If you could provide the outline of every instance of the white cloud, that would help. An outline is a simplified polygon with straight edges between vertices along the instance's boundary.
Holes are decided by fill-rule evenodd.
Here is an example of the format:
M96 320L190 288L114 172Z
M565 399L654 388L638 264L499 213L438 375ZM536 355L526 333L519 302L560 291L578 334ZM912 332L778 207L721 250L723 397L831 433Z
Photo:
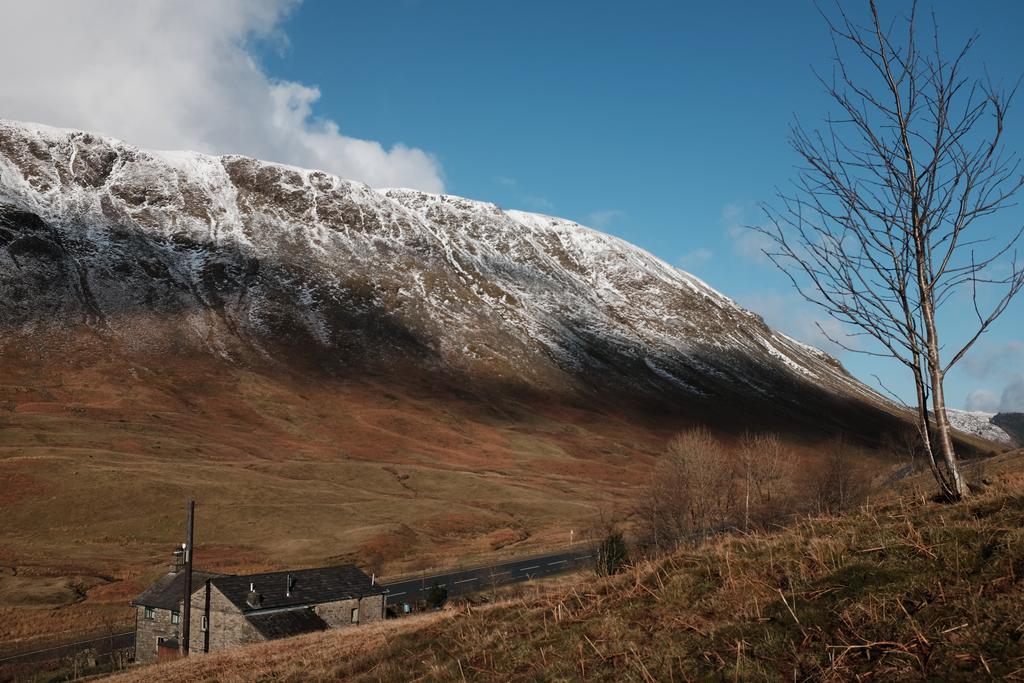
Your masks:
M626 216L624 211L616 209L606 209L592 212L587 217L588 223L593 227L599 229L605 229Z
M999 408L1000 398L993 391L986 389L978 389L968 394L965 405L965 409L971 411L997 412Z
M427 152L399 144L387 148L377 142L345 136L335 121L314 116L313 107L321 91L301 83L273 80L261 69L252 50L252 40L274 40L283 45L287 41L277 26L297 3L292 0L107 0L87 3L70 0L35 0L2 3L4 30L0 46L0 60L4 65L3 85L0 89L0 116L101 132L143 147L159 149L191 149L212 153L239 153L295 165L318 168L377 186L408 186L431 191L442 191L444 183L439 162Z
M722 208L721 215L722 224L732 243L734 251L739 255L748 260L759 263L766 263L770 261L765 254L772 246L771 240L766 236L747 227L744 221L746 209L741 205L734 203L729 203Z
M710 249L704 248L698 248L681 256L677 262L679 266L684 269L692 269L700 267L711 260L714 254Z
M1011 380L1003 390L999 405L999 412L1024 412L1024 374L1016 374L1012 376Z

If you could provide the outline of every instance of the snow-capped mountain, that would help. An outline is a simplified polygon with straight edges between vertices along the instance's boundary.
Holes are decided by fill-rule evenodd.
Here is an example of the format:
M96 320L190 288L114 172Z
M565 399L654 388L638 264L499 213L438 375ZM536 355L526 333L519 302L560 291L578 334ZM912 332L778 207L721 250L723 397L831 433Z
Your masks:
M971 411L955 409L947 409L947 414L951 424L957 429L964 432L976 435L1003 445L1012 447L1017 445L1016 440L1005 430L993 421L997 414L981 411Z
M567 393L621 392L698 405L761 406L794 417L843 424L847 412L864 416L890 412L886 402L846 373L834 358L768 328L763 320L692 276L623 241L564 219L501 209L493 204L405 189L378 190L328 174L240 157L146 151L99 135L0 120L0 322L17 339L52 333L54 327L83 326L142 354L181 345L233 361L255 356L277 363L295 357L331 367L417 365L454 377Z

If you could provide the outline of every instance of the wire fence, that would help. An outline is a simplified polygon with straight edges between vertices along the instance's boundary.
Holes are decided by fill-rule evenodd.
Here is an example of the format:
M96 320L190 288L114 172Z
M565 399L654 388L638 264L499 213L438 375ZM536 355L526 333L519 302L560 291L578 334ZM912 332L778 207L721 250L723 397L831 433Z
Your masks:
M135 634L133 622L123 622L99 628L65 633L30 640L0 648L0 680L15 679L30 672L66 666L77 671L86 671L97 667L122 666L130 662L134 655Z

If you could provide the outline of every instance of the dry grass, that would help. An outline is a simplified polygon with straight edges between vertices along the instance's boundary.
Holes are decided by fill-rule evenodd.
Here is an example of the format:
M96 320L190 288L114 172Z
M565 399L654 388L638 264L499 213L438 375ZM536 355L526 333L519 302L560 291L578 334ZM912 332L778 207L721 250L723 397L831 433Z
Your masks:
M132 672L125 680L364 680L694 680L976 680L980 678L1023 679L1024 670L1024 450L986 463L987 489L964 504L946 507L914 492L911 480L903 494L844 515L804 519L775 533L729 536L655 562L641 563L625 575L606 580L589 579L482 609L452 611L348 632L337 632L241 649L233 653Z
M285 373L259 372L209 359L166 356L159 367L120 360L19 358L7 347L0 369L0 616L0 643L130 618L129 601L166 568L171 548L182 540L184 504L190 496L198 500L197 563L212 570L243 571L350 561L385 575L522 554L566 544L570 527L580 529L602 509L623 508L633 486L639 486L670 431L618 415L566 406L462 398L413 382L400 386L370 377L312 381Z
M313 376L199 355L133 353L106 340L76 338L53 344L0 339L0 649L27 639L131 619L130 600L166 569L169 550L183 539L183 508L190 497L198 500L197 563L205 569L239 572L352 561L385 576L520 555L565 545L569 529L584 530L600 516L630 510L670 436L687 423L681 415L650 414L619 404L529 399L437 385L412 371L398 384L397 375ZM814 462L813 444L794 456L800 463Z

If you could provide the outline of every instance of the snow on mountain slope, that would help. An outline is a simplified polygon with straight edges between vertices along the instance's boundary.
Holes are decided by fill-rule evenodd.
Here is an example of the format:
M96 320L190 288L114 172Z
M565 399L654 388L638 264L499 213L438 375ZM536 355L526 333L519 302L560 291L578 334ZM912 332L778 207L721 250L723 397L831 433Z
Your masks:
M92 134L0 120L0 325L27 336L43 323L85 324L141 349L168 340L232 358L251 350L276 358L281 340L341 365L402 359L460 375L564 392L608 388L661 397L760 401L791 414L820 411L809 394L835 397L839 406L857 405L888 412L888 403L847 374L832 357L768 328L763 321L702 282L626 242L563 219L499 208L493 204L402 189L377 190L324 173L234 156L214 157L188 152L150 152Z
M1015 439L1003 429L992 422L992 418L997 414L980 411L970 411L955 409L947 409L947 414L953 427L961 431L979 436L986 439L1011 447L1016 445Z

